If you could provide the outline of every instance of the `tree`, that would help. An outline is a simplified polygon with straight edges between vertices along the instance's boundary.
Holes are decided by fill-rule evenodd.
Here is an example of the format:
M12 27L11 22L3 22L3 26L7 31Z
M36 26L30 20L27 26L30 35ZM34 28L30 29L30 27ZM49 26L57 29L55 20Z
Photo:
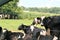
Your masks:
M13 13L18 13L19 14L21 12L21 8L19 8L17 7L17 3L19 0L13 0L7 3L8 3L0 7L1 10L1 12L6 13L6 12L9 13L9 12L13 14ZM4 12L5 11L5 12ZM12 11L12 12L11 12Z

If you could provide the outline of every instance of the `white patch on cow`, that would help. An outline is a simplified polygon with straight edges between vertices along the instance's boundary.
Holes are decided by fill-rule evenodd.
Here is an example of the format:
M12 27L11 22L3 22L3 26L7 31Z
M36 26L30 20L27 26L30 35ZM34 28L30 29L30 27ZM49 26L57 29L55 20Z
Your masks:
M5 31L7 30L3 30L3 33L7 32Z
M22 38L26 37L25 36L25 33L24 36Z
M58 40L58 37L54 36L53 40Z
M31 31L33 32L34 28L33 24L32 26L30 26Z
M34 19L37 24L37 18Z
M46 36L44 35L46 35L46 31L44 30L43 29L40 33L40 35Z
M45 17L46 16L42 16L41 19L43 20Z
M22 38L26 37L25 36L25 32L24 35Z
M45 17L46 16L42 16L41 18L42 22L43 20ZM43 25L43 22L39 23L42 25Z
M18 39L22 37L20 36L19 34Z

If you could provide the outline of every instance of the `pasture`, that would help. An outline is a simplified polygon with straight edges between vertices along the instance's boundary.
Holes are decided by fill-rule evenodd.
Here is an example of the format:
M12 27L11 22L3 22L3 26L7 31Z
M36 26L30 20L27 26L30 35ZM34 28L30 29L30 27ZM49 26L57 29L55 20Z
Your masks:
M23 24L28 25L30 25L31 24L33 20L23 19L16 20L12 19L3 19L5 20L1 19L0 22L0 26L4 28L5 28L9 29L7 30L18 31L17 29L19 25ZM44 27L41 27L39 24L37 27L42 28Z
M60 15L60 14L48 13L35 12L24 12L19 16L23 18L24 19L0 19L0 26L4 28L7 28L8 30L17 31L18 26L22 24L29 25L31 25L32 22L35 17L48 16L52 16L56 15L54 16L58 15L56 16ZM39 25L36 26L39 28L45 28L43 27L42 27Z

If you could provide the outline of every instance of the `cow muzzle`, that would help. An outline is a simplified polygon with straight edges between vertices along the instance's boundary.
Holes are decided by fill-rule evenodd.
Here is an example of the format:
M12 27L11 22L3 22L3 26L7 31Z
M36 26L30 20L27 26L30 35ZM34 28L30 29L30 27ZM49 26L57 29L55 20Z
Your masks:
M43 23L40 23L42 27L43 25L44 27Z

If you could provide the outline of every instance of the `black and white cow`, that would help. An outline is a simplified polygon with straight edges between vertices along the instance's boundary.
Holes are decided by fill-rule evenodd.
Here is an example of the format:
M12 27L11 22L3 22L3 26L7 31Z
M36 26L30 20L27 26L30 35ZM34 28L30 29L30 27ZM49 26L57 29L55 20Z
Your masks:
M41 20L40 23L42 26L45 26L46 30L50 29L51 35L53 35L53 36L55 37L53 40L55 39L55 40L57 39L60 40L59 37L60 36L60 16L41 17ZM54 36L54 35L56 35ZM55 36L56 36L56 37ZM58 37L58 38L57 38Z
M4 31L3 35L4 33L4 40L22 40L24 38L21 38L25 35L23 33L17 32L12 32L6 29L2 30Z
M42 35L46 35L42 33L46 30L40 29L32 25L28 26L23 24L19 26L18 30L22 30L27 34L32 34L32 40L37 40L39 35L41 34Z
M25 34L24 39L25 40L32 40L32 34L29 26L27 26L23 24L19 26L18 30L23 30Z
M30 27L23 24L21 24L18 28L18 30L23 30L25 34L31 33L30 32Z
M42 18L38 17L34 19L31 25L35 25L36 23L36 25L41 23L40 22L41 19Z

